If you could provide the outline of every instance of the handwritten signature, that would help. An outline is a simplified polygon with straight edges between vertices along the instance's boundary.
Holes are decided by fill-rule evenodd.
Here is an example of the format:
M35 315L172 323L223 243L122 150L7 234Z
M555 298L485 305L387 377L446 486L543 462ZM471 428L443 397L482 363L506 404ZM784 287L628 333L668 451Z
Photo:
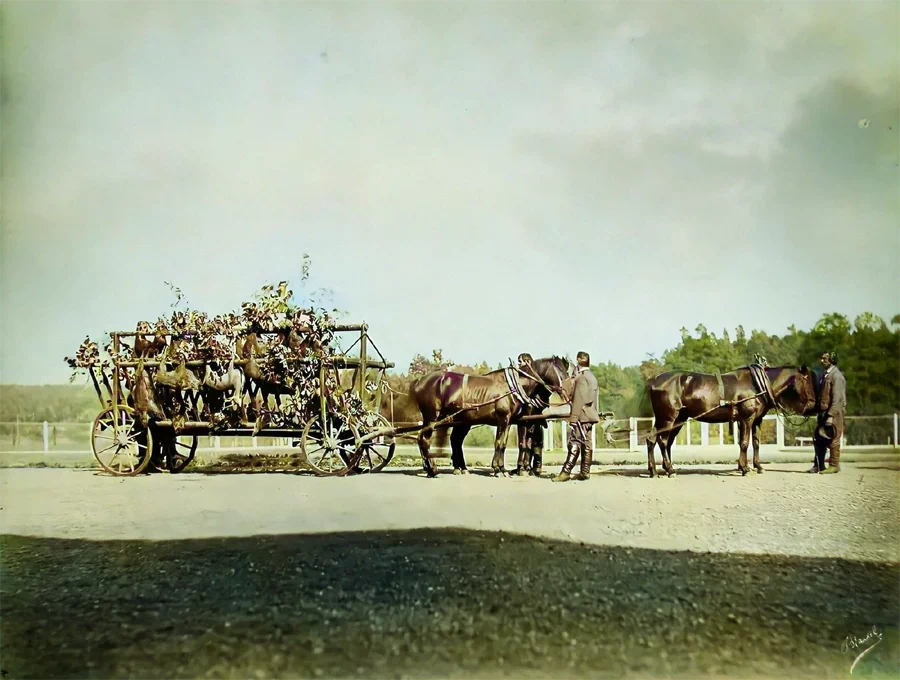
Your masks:
M864 637L860 638L852 635L848 635L841 644L841 652L845 654L851 651L859 651L850 669L851 674L860 660L873 648L883 640L883 633L878 630L877 626L873 626L871 630Z

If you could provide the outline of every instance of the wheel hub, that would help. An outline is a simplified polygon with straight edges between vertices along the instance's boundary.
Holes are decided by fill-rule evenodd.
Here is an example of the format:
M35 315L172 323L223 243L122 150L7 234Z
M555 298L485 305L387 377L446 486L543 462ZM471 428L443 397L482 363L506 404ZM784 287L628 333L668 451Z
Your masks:
M116 442L119 447L128 447L129 443L128 433L123 429L119 429L116 435Z

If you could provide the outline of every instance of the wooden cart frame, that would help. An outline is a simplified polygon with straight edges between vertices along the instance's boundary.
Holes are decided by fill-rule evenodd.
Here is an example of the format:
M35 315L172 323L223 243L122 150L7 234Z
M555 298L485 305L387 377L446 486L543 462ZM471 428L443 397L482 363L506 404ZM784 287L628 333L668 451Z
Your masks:
M163 358L137 359L119 359L123 338L152 337L163 334L118 331L110 333L113 362L109 374L92 366L89 371L102 408L94 422L91 437L94 454L103 469L112 474L130 476L145 472L155 455L164 454L169 472L180 472L193 460L200 436L247 436L299 438L301 460L315 473L322 476L339 476L354 472L378 472L390 462L395 448L392 425L379 413L386 370L395 366L386 360L369 336L367 323L354 324L337 324L330 329L335 333L356 333L358 337L345 351L319 359L300 360L318 364L320 390L316 412L299 427L265 427L257 430L254 422L242 421L238 427L213 428L209 422L194 420L183 422L177 433L173 419L157 419L144 427L129 400L132 381L129 371L157 368L161 365L174 365L178 362ZM368 371L376 370L374 408L367 409L365 418L348 420L329 406L329 395L324 388L327 371L334 371L340 385L340 370L354 370L350 388L365 405ZM184 362L187 368L204 368L210 362L200 360ZM360 356L347 355L358 343ZM234 366L243 367L248 360L234 359ZM282 331L272 330L259 335L274 335ZM184 336L164 334L169 340ZM370 357L370 346L378 357Z

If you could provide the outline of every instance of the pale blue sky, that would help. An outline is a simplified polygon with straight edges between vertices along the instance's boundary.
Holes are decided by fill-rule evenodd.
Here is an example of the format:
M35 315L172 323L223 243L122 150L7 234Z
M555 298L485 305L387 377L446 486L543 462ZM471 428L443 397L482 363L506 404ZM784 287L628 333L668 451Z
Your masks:
M781 334L790 323L807 328L826 312L895 314L900 312L900 53L898 3L442 3L6 2L2 14L2 334L0 380L6 383L65 382L69 373L62 360L85 338L167 312L172 297L163 280L176 281L194 305L215 314L236 307L264 282L298 277L303 251L312 255L312 285L332 288L350 320L366 320L381 350L400 365L438 346L456 362L500 362L525 350L537 355L589 350L594 360L631 364L678 343L680 327L759 328Z

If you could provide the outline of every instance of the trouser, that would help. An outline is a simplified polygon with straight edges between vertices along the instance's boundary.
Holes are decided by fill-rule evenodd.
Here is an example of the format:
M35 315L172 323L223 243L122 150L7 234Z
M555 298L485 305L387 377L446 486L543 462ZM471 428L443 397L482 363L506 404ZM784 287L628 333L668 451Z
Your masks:
M542 456L544 444L544 428L541 423L537 423L530 428L527 437L527 447L529 452L531 468L534 474L539 474L542 467Z
M830 451L831 455L831 465L836 468L839 468L840 457L841 453L841 440L844 433L844 427L843 416L833 418L835 436L831 440L814 436L814 463L817 467L819 471L825 470L825 460L826 452ZM824 422L825 418L820 416L820 422Z
M581 475L585 476L589 475L593 457L592 438L592 423L570 423L569 428L567 457L562 470L565 474L570 474L580 457L581 461Z
M841 450L841 432L837 432L835 438L831 440L823 439L818 437L814 437L815 463L819 471L825 470L825 460L826 454L830 449L831 457L831 466L839 469Z

